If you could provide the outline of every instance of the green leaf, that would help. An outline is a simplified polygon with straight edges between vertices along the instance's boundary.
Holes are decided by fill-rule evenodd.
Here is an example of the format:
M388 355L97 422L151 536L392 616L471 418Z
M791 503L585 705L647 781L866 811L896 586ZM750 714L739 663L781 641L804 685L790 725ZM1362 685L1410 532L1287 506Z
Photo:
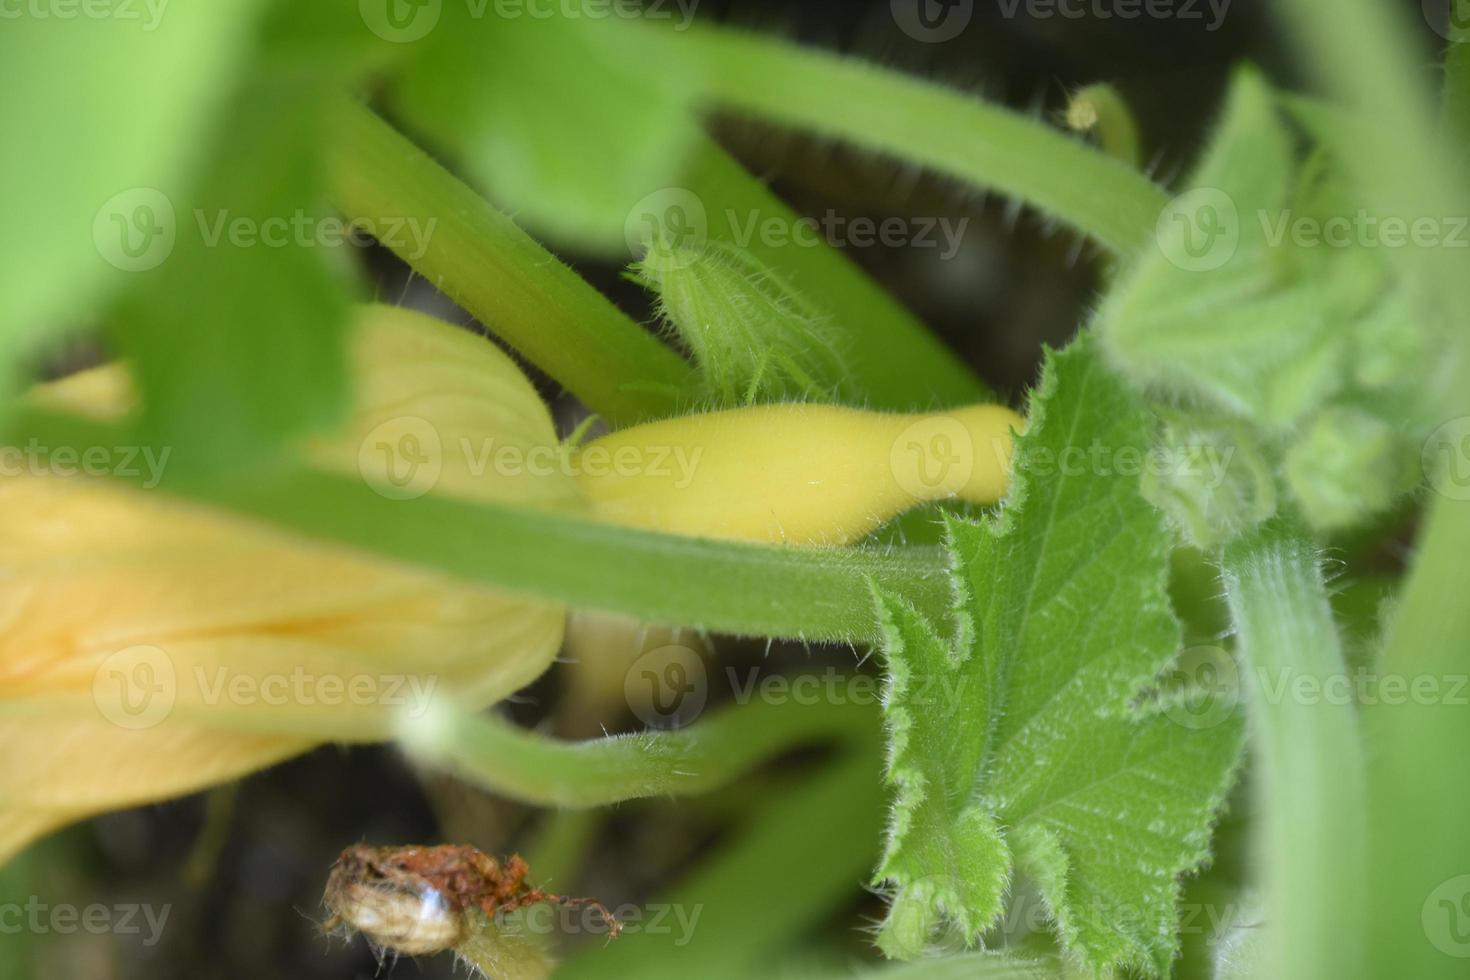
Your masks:
M1363 132L1310 104L1295 111L1322 142L1299 168L1271 92L1254 72L1239 74L1220 130L1190 186L1163 211L1156 233L1158 248L1139 263L1101 310L1098 327L1110 358L1138 383L1186 404L1222 410L1248 424L1238 432L1239 449L1266 446L1292 495L1316 527L1338 531L1384 510L1414 482L1413 460L1448 382L1450 359L1436 356L1437 319L1414 272L1386 258L1399 217L1368 211L1344 177L1356 148L1346 134ZM1239 487L1183 488L1198 516L1227 516L1195 539L1208 547L1271 514L1268 507L1244 524L1228 514L1238 508ZM1231 438L1223 426L1202 414L1199 427Z
M681 403L695 401L695 374L683 358L635 322L565 264L370 109L346 102L336 114L330 166L333 198L349 219L367 226L399 218L433 232L425 236L384 235L382 243L514 349L614 425L673 414Z
M432 136L462 154L467 168L490 189L497 202L515 210L519 218L553 238L602 249L622 246L629 212L648 188L667 185L700 132L692 104L699 87L693 63L629 23L572 16L477 15L470 6L446 4L442 20L398 91L397 103Z
M1156 245L1119 284L1099 314L1100 333L1111 358L1142 384L1172 393L1201 396L1240 415L1279 424L1290 421L1300 410L1303 393L1330 382L1328 358L1320 353L1330 333L1322 297L1315 289L1287 289L1291 272L1283 251L1269 246L1270 221L1283 215L1292 176L1289 136L1277 116L1268 87L1253 71L1238 74L1223 121L1203 162L1190 181L1190 189L1172 199L1160 216L1155 235Z
M1017 456L1012 488L998 515L979 524L953 519L948 526L956 604L953 621L942 631L890 595L881 595L890 686L885 703L890 736L889 778L898 790L887 850L877 875L894 889L894 908L878 942L890 955L913 958L942 923L971 945L997 920L1012 873L1021 871L1038 885L1065 950L1096 973L1125 966L1152 975L1165 975L1177 949L1178 877L1206 862L1213 819L1232 778L1243 736L1233 711L1212 717L1143 697L1173 661L1181 637L1166 595L1170 539L1161 517L1140 494L1135 466L1149 444L1152 420L1138 398L1105 368L1086 337L1048 361Z

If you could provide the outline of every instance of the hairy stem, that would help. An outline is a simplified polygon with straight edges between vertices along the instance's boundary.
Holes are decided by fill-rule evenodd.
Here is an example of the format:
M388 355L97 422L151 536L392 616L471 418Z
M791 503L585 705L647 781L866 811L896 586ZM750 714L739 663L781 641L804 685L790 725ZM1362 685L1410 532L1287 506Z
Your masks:
M694 30L668 43L692 45L704 69L711 96L718 102L738 110L854 142L1018 198L1086 234L1119 255L1129 255L1146 242L1167 199L1164 191L1122 162L1025 116L987 104L963 94L863 62L752 34L725 29Z
M783 751L807 742L833 737L848 741L877 726L874 714L860 705L823 703L813 705L756 701L720 711L681 730L612 736L583 742L560 742L520 728L500 718L440 706L422 718L409 719L399 735L411 755L482 788L532 804L573 808L595 807L645 797L693 795L721 787Z
M371 227L389 227L388 222L413 219L423 233L421 240L405 234L383 244L520 353L616 425L672 414L682 398L693 398L695 380L692 368L676 353L631 319L484 199L366 107L348 102L340 110L331 171L333 195L349 220L372 222Z
M389 500L372 491L364 482L288 464L246 473L191 473L182 460L167 470L159 486L163 491L265 520L313 538L334 541L372 553L578 606L628 614L655 624L697 627L740 634L826 641L868 641L879 634L871 606L870 582L900 593L931 614L941 614L948 602L942 555L937 548L806 548L763 546L650 532L609 525L584 517L531 508L470 502L431 495L408 501ZM141 445L136 432L45 412L28 412L15 419L7 434L20 446L33 436L51 447Z
M1309 543L1297 531L1275 524L1229 545L1224 556L1223 579L1237 631L1265 822L1260 867L1267 886L1272 976L1334 980L1361 975L1361 949L1365 797L1363 763L1355 706L1333 695L1348 677L1318 562Z

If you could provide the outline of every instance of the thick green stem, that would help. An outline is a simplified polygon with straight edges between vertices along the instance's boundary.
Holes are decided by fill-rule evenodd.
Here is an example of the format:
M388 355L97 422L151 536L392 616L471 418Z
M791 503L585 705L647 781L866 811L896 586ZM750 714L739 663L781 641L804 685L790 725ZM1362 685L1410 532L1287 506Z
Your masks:
M1470 744L1470 710L1445 702L1470 670L1470 604L1465 603L1465 555L1470 553L1470 504L1447 497L1433 497L1418 533L1418 549L1398 603L1378 669L1411 685L1425 681L1441 695L1422 702L1373 705L1364 718L1372 750L1372 851L1366 855L1374 906L1369 925L1367 975L1446 979L1464 976L1464 914L1470 883L1470 767L1463 747ZM1422 29L1417 7L1397 10L1368 0L1342 0L1327 11L1315 0L1294 0L1283 7L1312 63L1372 129L1373 138L1359 141L1351 157L1364 203L1388 213L1445 220L1470 213L1463 181L1462 148L1447 146L1440 136L1410 28ZM1470 280L1461 248L1401 249L1438 297L1445 320L1443 357L1454 358L1458 380L1444 400L1444 419L1470 415L1470 373L1463 320L1470 303ZM1465 83L1470 73L1462 43L1454 44L1447 63L1446 98L1441 114L1453 133L1464 132ZM1463 34L1463 17L1454 17L1456 38ZM1462 0L1451 0L1457 15L1467 9Z
M848 140L1021 199L1097 240L1117 254L1127 256L1147 242L1167 198L1163 190L1120 161L1025 116L978 101L972 97L856 59L803 48L771 38L724 29L706 29L670 37L669 44L688 44L704 67L709 95L718 103L785 124Z
M670 414L695 391L693 370L680 356L631 319L500 212L371 111L355 103L343 104L330 172L336 202L349 219L381 230L407 220L417 221L423 236L384 235L384 244L499 337L613 423L624 424Z
M931 614L941 615L948 602L943 556L938 549L806 548L761 546L640 531L549 511L428 496L402 502L381 497L363 482L286 464L245 474L199 474L186 471L187 460L178 460L164 473L161 490L259 518L310 537L339 542L373 553L577 606L627 613L653 623L751 635L834 641L868 641L879 634L871 606L870 580L906 596ZM32 413L16 420L8 445L24 445L32 436L49 447L140 446L136 433L67 416Z
M1362 748L1341 647L1315 554L1307 541L1294 530L1274 524L1227 547L1222 573L1238 636L1264 822L1259 868L1266 883L1271 977L1337 980L1363 975L1362 919L1365 798Z
M1377 668L1384 678L1399 678L1413 691L1423 684L1434 696L1374 706L1365 719L1377 762L1372 772L1373 802L1371 885L1376 904L1369 949L1372 976L1462 978L1470 945L1464 939L1466 901L1470 891L1470 774L1465 747L1470 746L1470 711L1462 698L1470 668L1470 603L1466 603L1467 557L1470 553L1470 502L1436 496L1420 532L1418 550L1391 621L1389 637Z
M562 742L522 729L502 719L439 706L428 714L410 719L400 732L400 739L412 756L484 789L531 804L572 808L596 807L638 798L692 795L719 788L785 750L828 736L850 741L877 726L875 714L859 705L758 701L725 709L680 730L612 736L583 742Z

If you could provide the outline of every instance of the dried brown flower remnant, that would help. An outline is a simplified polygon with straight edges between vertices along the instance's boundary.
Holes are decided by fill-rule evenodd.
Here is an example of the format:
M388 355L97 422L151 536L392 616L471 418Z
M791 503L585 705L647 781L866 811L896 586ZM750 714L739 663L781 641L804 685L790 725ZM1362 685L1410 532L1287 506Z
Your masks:
M621 926L603 904L593 899L562 897L527 884L528 864L516 854L503 862L469 845L406 846L373 846L359 843L344 850L330 872L323 900L333 914L326 928L348 925L385 949L408 955L431 954L456 948L467 939L474 925L467 914L476 908L489 917L543 902L570 905L591 905L599 910L615 938Z

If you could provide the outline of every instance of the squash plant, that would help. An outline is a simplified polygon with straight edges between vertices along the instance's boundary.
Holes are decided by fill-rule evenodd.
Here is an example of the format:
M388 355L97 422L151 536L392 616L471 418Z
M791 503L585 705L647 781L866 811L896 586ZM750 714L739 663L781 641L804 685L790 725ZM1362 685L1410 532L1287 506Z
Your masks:
M417 765L546 811L542 855L620 802L674 797L735 813L729 831L657 897L699 919L686 935L626 928L616 942L576 944L528 925L530 908L449 925L445 946L491 976L1260 977L1460 977L1470 956L1469 583L1470 407L1465 331L1470 54L1452 17L1440 86L1425 84L1399 13L1367 0L1280 0L1272 11L1315 79L1303 92L1239 66L1194 165L1167 186L1142 170L1128 103L1102 80L1072 96L1072 131L864 61L642 6L585 5L218 0L143 10L33 4L0 28L0 58L17 84L0 109L7 222L0 315L6 450L0 540L7 637L0 641L0 845L7 889L25 896L49 832L91 815L228 782L324 742L395 741ZM799 216L709 135L714 110L836 140L1020 201L1102 252L1107 276L1093 311L1013 410L912 314L827 243L747 233L727 215ZM496 707L574 647L567 620L593 610L656 629L852 647L881 665L873 698L739 698L704 712L703 660L684 647L578 668L640 718L637 729L578 741L521 727ZM340 242L381 244L486 328L493 342L373 297ZM634 320L562 259L618 256L659 314L655 330ZM1405 558L1375 604L1339 584L1372 574L1365 555L1406 526ZM92 369L43 380L38 364L78 335L110 352ZM349 681L391 674L418 698L343 700ZM839 963L819 928L841 915L865 962ZM1245 863L1211 870L1226 830L1247 840ZM877 924L850 915L862 882L882 901ZM574 432L543 401L552 387L586 419ZM794 777L773 761L805 746L824 750ZM21 964L39 930L6 930ZM271 682L309 679L276 698Z

